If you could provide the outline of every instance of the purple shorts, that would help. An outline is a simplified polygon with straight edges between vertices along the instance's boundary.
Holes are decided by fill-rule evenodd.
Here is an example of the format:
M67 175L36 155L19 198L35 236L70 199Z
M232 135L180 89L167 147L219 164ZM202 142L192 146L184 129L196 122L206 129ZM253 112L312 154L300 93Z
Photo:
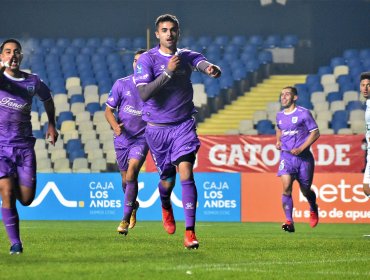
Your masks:
M0 178L5 177L17 177L21 186L30 187L36 187L36 158L35 153L33 148L20 148L5 146L0 146Z
M314 171L314 159L311 153L307 152L303 157L293 155L288 152L282 152L281 155L278 173L277 174L278 176L285 175L290 175L294 177L299 183L303 185L310 186L312 183Z
M136 159L140 161L145 159L148 152L148 146L144 137L141 137L133 141L129 144L126 144L126 147L115 147L116 156L117 160L118 168L122 171L127 171L128 169L129 160L132 159Z
M148 144L155 164L162 180L175 176L176 172L176 167L174 163L178 158L184 155L197 152L200 146L200 141L197 137L195 120L192 118L179 124L173 125L159 126L147 125L145 133Z

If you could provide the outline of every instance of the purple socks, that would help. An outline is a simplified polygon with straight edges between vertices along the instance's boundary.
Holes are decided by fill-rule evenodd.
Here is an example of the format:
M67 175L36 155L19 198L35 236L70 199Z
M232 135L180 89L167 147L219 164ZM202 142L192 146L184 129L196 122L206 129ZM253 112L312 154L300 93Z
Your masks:
M189 229L194 230L195 224L196 215L197 199L197 191L194 180L184 180L186 181L181 181L182 189L182 200L184 211L185 221L185 225L186 229Z
M293 203L292 196L290 195L284 195L283 193L282 198L282 204L283 208L286 218L287 221L289 221L293 222L292 214L293 212Z
M138 192L138 182L136 181L127 181L125 190L124 207L123 220L128 221L129 223L131 214L135 206L135 204Z
M19 218L18 213L16 208L10 208L12 209L5 208L1 208L3 222L9 239L12 246L13 245L17 243L21 243L19 229Z

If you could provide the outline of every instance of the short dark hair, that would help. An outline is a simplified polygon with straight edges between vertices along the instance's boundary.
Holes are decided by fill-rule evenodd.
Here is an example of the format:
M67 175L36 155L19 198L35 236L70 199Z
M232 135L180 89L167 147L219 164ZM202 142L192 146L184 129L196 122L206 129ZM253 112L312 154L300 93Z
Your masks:
M139 50L135 51L134 55L137 56L135 55L142 54L148 50L144 49L137 49Z
M4 52L3 51L3 47L4 49L5 44L9 43L13 43L17 44L21 51L22 49L22 47L19 41L15 39L11 38L9 39L7 39L1 43L0 48L0 53Z
M176 16L174 15L168 14L165 14L161 15L156 19L155 24L156 30L158 27L159 23L163 22L167 22L168 21L174 23L179 29L179 22Z
M296 87L291 86L287 86L282 89L290 89L291 91L294 95L298 95L298 92Z
M369 79L370 81L370 72L364 72L362 73L361 73L360 77L360 81L364 80L365 79Z

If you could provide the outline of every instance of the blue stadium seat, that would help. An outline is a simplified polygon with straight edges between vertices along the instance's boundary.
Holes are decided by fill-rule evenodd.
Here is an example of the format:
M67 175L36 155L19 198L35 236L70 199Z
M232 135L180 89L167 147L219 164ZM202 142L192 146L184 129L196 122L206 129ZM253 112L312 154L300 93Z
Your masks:
M189 47L194 44L197 41L193 38L195 37L189 36L185 36L183 37L182 37L179 43L180 43L181 47L187 48L191 48Z
M73 115L71 111L62 111L64 112L60 112L58 117L57 118L57 128L60 129L61 127L62 122L66 121L67 120L74 120L74 119Z
M71 163L75 160L73 159L80 158L86 158L85 151L82 149L76 149L78 150L73 150L69 152L68 151L69 160Z
M88 38L86 44L86 46L90 47L97 48L101 45L101 38L95 37L90 37L92 38Z
M132 47L132 42L130 38L122 37L124 38L119 38L117 42L117 48L124 49L131 49Z
M361 49L359 52L359 58L362 60L368 58L370 58L370 48L365 48L367 49Z
M260 35L252 35L249 39L249 43L257 47L257 48L261 48L263 44L264 41L262 36Z
M76 47L80 49L84 47L86 44L86 39L82 38L83 37L80 37L72 39L71 46L72 46Z
M107 47L109 47L111 49L115 49L116 47L116 39L112 37L107 37L103 38L101 45Z
M343 100L343 96L341 92L329 92L326 97L326 100L330 103L334 101L341 100Z
M310 74L308 75L307 75L306 79L306 83L307 85L320 83L321 81L320 76L316 74Z
M72 151L77 150L81 150L83 149L83 145L80 139L71 139L67 141L66 145L66 149L69 154Z
M214 40L214 44L218 45L219 46L224 47L228 45L230 41L230 38L228 36L224 35L218 35L220 36L216 36Z
M82 102L80 103L83 103L85 102L84 96L81 94L75 94L71 96L70 99L70 104Z
M331 123L331 127L334 131L335 134L337 134L339 129L346 128L348 128L348 124L347 121L341 120L332 120Z
M346 61L347 60L351 58L354 58L359 57L359 51L356 49L347 49L346 50L345 49L343 53L343 57Z
M265 47L263 48L276 48L281 46L281 36L276 34L268 35L264 42L263 46Z
M34 137L37 138L41 139L45 138L45 135L42 130L33 130L32 132Z
M93 102L86 105L86 111L90 112L90 115L93 116L96 111L100 111L101 109L101 107L99 103L97 102Z
M246 36L242 35L236 35L232 37L231 42L232 43L241 47L247 44L247 40Z
M137 37L133 39L132 45L133 49L138 50L136 49L141 49L146 48L147 42L146 43L146 38L144 37Z
M71 40L67 38L58 38L56 42L56 46L58 46L64 49L65 49L71 45Z
M271 121L266 119L267 120L261 120L257 122L256 127L258 134L263 135L272 135L276 133L276 132L273 125Z
M197 72L193 72L191 76L191 80L193 84L198 84L203 83L203 74L199 72L195 71Z
M212 37L208 36L200 36L197 41L199 45L203 48L207 48L208 46L212 45Z
M313 105L309 99L303 98L298 98L297 102L295 103L299 106L301 106L309 110L313 110Z
M281 43L281 47L284 48L292 48L297 46L299 41L298 36L293 34L288 34L284 36Z
M360 109L361 110L365 110L365 106L363 102L359 101L349 101L348 104L347 104L345 109L348 111L356 110Z
M264 50L264 51L259 52L258 55L258 59L261 64L269 64L273 62L273 60L272 53L269 51Z
M319 67L318 71L318 75L321 76L325 74L332 74L333 72L333 68L332 70L331 66L322 66L320 67Z
M345 59L342 57L333 57L331 60L330 65L334 70L334 67L341 65L346 65Z

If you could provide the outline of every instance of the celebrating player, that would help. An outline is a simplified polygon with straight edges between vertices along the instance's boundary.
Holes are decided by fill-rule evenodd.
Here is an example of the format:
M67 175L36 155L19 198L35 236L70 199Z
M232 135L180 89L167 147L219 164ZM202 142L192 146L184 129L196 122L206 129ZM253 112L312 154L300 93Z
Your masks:
M162 206L162 214L164 227L168 234L174 234L176 229L170 197L174 187L177 167L179 172L182 189L182 202L184 210L186 227L184 243L185 248L198 248L199 244L195 234L195 228L197 197L197 191L193 174L193 168L196 153L201 145L196 132L196 125L193 116L196 112L193 102L193 90L190 78L192 71L195 69L215 78L220 77L221 71L219 67L208 62L202 54L189 50L176 48L180 32L178 19L174 15L164 14L157 18L155 24L156 29L155 34L159 41L159 45L145 53L140 57L135 70L135 79L140 95L144 102L143 109L143 119L148 123L145 134L154 161L160 175L159 189Z
M142 102L134 82L134 76L132 75L117 80L113 86L108 98L105 113L106 118L114 131L114 143L117 159L118 166L120 170L122 178L122 186L124 194L124 203L123 218L116 230L121 234L127 235L129 229L133 228L136 223L136 214L139 204L137 200L138 190L138 174L148 152L148 146L146 142L144 134L146 122L142 120ZM135 54L133 64L135 69L139 56L146 50L138 50ZM118 113L117 120L114 114L115 109Z
M48 126L46 137L53 146L58 137L58 133L55 128L55 111L54 104L49 88L35 75L20 71L20 65L23 57L21 44L16 39L7 39L1 44L0 49L1 66L0 71L0 138L1 142L0 147L0 191L2 199L2 209L1 207L2 218L7 234L11 244L10 254L19 254L23 252L23 246L20 238L19 223L19 218L16 206L16 199L24 206L30 205L34 199L36 187L36 160L34 148L35 140L32 134L31 115L32 98L37 95L43 103L48 117Z
M283 185L282 202L283 209L286 217L286 222L282 224L282 230L289 232L294 232L295 230L292 214L293 210L292 189L294 180L298 181L302 193L306 198L310 206L310 226L315 227L319 222L318 207L316 203L316 194L311 189L314 171L314 159L309 147L318 139L320 135L318 127L309 110L296 105L297 95L297 88L288 86L282 89L280 97L283 110L277 113L276 120L277 127L276 130L276 148L281 151L280 163L278 173L281 179Z
M363 96L366 100L366 110L365 114L366 130L367 152L366 165L364 174L363 185L363 189L366 196L370 197L370 185L369 187L370 181L370 151L369 153L370 145L370 72L363 72L365 73L361 73L360 80L360 90Z

